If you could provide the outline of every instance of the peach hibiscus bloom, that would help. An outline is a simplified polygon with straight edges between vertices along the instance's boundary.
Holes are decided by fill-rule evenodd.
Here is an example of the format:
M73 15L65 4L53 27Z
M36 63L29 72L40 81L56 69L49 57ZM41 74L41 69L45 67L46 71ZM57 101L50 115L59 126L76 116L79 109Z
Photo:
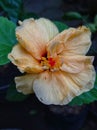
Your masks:
M14 65L16 65L21 72L25 72L23 76L17 77L15 78L16 86L18 92L22 92L24 94L29 94L35 92L36 95L41 102L45 104L50 104L63 105L69 103L74 97L79 95L93 88L95 79L95 72L94 68L92 64L94 57L92 56L85 56L91 45L91 34L89 30L89 29L84 26L74 29L76 28L70 28L60 33L59 33L57 28L50 20L43 18L37 19L39 20L35 20L32 18L25 20L22 22L20 22L20 26L16 28L16 35L18 42L18 44L13 47L12 51L8 56L8 57Z

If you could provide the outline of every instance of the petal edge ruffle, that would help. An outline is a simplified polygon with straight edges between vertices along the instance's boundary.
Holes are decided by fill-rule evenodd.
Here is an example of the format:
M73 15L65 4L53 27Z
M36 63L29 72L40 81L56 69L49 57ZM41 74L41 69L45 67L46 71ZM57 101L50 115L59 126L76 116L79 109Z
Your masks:
M18 67L21 72L34 73L39 73L43 71L43 70L39 62L28 53L20 44L17 44L17 45L13 47L12 52L8 54L8 58L10 59L12 63Z

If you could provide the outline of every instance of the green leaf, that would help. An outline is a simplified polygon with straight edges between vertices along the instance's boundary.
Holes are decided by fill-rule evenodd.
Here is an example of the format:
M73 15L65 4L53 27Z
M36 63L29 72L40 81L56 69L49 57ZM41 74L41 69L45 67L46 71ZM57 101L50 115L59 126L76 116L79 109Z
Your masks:
M66 29L68 29L68 25L65 24L61 22L55 21L54 22L54 23L57 27L59 31L60 32L61 32Z
M16 83L12 83L9 87L7 92L6 99L9 101L21 101L25 100L28 96L29 95L24 95L18 92L17 92L15 84Z
M97 101L97 77L96 75L96 79L95 83L94 88L89 91L84 93L79 96L75 97L69 104L70 105L79 105L88 104L94 101Z
M0 47L0 65L3 65L9 62L8 58L7 57L8 54L11 50L12 46L6 44L2 44L1 42Z
M96 25L92 23L88 23L85 25L89 28L92 33L96 32L97 30L96 26L94 26Z
M8 18L0 17L0 65L2 65L8 63L9 61L7 57L8 53L10 52L12 48L15 44L16 42L15 31L16 25L12 22L7 19Z
M71 20L82 19L83 18L80 13L74 12L68 12L64 14L63 18L66 20Z
M6 12L8 16L12 21L17 22L18 18L21 8L22 4L22 0L0 0L0 5L2 9Z

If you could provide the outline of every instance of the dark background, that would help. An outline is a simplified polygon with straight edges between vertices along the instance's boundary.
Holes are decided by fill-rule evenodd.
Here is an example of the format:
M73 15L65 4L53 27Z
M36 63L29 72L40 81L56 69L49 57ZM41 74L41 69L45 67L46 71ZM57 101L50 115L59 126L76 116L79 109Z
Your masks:
M27 98L25 101L21 102L9 102L4 99L5 93L6 95L5 89L0 92L0 117L0 130L46 130L56 130L58 129L51 126L47 123L46 116L48 106L44 105L38 101L36 97L34 95ZM52 20L57 20L65 22L70 26L74 26L75 27L80 25L81 23L82 25L82 21L79 20L65 21L63 18L64 13L70 11L76 11L82 14L83 15L89 15L91 21L97 13L97 0L23 0L25 10L28 12L33 12L39 16L40 17L44 17L49 18ZM82 127L81 130L96 130L97 128L97 102L95 102L88 105L87 106L88 109L86 117ZM18 75L18 71L12 64L10 68L9 65L8 66L0 67L0 83L3 85L5 85L9 83L13 79L15 75ZM97 45L97 33L95 32L94 36L93 43ZM57 130L68 130L61 127ZM97 64L95 59L95 63L94 64L96 69ZM56 119L56 123L58 123L57 121ZM10 76L9 74L10 72Z
M23 0L24 2L24 6L27 11L36 13L37 14L41 17L45 17L49 18L53 20L62 20L62 16L63 16L65 12L72 11L76 11L81 13L82 14L86 14L84 15L88 14L92 16L95 16L93 15L97 14L97 1L95 0L25 0L27 1Z

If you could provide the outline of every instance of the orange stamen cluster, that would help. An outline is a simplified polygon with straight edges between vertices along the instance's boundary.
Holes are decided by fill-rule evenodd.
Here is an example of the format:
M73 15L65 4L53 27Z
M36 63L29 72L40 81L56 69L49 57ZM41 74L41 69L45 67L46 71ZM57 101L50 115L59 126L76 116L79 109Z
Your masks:
M52 70L50 71L55 70L53 71L57 70L56 71L59 69L60 65L60 64L59 60L51 57L47 58L46 57L42 57L41 62L42 67L43 65L44 70Z

